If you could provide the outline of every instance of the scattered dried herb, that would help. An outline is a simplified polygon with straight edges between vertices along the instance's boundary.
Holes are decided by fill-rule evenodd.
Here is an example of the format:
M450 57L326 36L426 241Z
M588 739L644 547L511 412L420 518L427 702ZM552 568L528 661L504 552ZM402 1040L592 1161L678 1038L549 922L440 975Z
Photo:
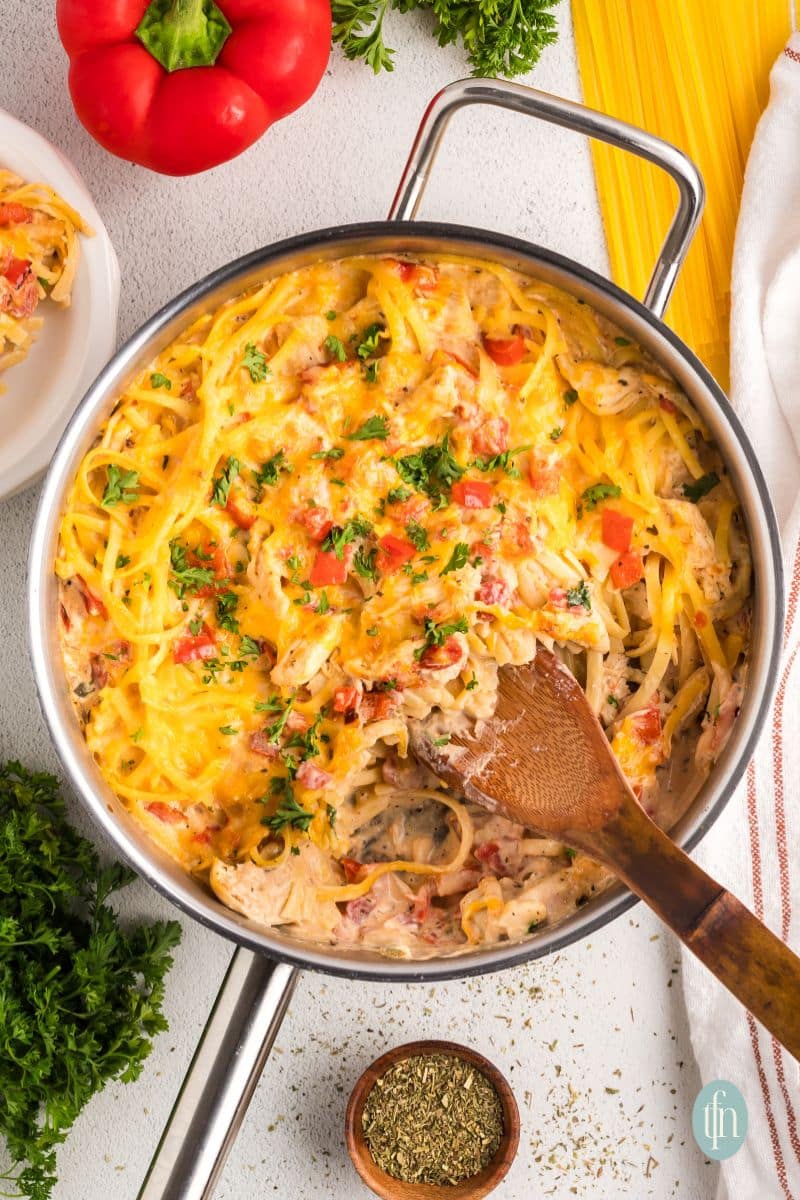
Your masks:
M500 1145L503 1129L502 1107L496 1089L477 1067L452 1054L439 1053L409 1057L395 1064L377 1079L367 1097L362 1116L362 1125L367 1145L376 1163L391 1176L403 1181L441 1186L454 1184L478 1174L494 1157Z

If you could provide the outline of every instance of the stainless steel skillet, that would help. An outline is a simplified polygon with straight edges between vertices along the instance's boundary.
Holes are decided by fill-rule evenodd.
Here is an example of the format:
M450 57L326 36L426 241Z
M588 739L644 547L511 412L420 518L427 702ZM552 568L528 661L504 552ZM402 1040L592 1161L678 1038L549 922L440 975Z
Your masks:
M65 769L83 803L125 859L159 891L193 917L239 945L142 1190L139 1200L198 1200L210 1196L287 1007L299 966L356 979L429 981L497 970L560 949L623 913L635 900L617 885L557 925L544 928L524 942L422 961L389 960L371 952L303 944L276 930L266 930L226 908L153 845L102 780L81 736L60 665L55 578L52 569L64 500L78 464L126 382L198 315L211 310L257 281L317 261L359 253L470 253L526 270L579 296L631 334L678 382L706 421L723 455L739 496L753 551L755 604L748 689L731 739L714 770L673 830L674 839L690 850L718 816L742 776L772 698L782 629L782 563L776 522L760 467L744 432L723 393L699 361L660 319L701 215L704 188L697 170L678 149L644 132L568 101L512 84L468 79L439 92L426 111L387 221L317 231L264 248L221 268L176 298L144 325L114 357L84 397L58 448L43 487L32 538L29 567L29 629L32 661L44 716ZM529 243L481 229L413 221L445 129L455 110L474 103L499 105L599 139L659 164L678 186L678 207L642 304L579 263Z

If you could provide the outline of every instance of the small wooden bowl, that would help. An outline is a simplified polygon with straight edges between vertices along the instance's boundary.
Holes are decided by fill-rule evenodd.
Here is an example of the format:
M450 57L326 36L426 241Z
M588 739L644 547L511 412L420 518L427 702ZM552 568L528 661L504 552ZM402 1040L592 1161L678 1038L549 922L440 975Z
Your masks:
M507 1173L518 1149L520 1130L519 1112L513 1093L505 1078L491 1062L473 1049L447 1041L426 1040L408 1043L395 1048L375 1060L359 1078L348 1101L345 1122L346 1143L353 1165L367 1186L383 1200L480 1200L494 1190ZM406 1183L387 1174L375 1162L366 1143L362 1126L362 1115L367 1097L375 1081L398 1061L426 1054L447 1054L455 1056L473 1065L483 1073L494 1087L500 1100L503 1117L503 1133L500 1145L493 1159L481 1172L457 1184L445 1185Z

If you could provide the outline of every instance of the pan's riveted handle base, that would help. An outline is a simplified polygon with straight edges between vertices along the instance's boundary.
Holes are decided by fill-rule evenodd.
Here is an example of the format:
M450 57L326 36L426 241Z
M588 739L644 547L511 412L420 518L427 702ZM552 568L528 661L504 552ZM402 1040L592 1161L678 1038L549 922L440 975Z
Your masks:
M246 1111L282 1021L298 977L297 969L239 948L234 953L209 1018L137 1200L209 1200Z
M637 127L572 101L522 85L495 79L463 79L447 85L431 101L423 116L389 214L389 220L412 220L416 215L444 134L451 117L459 108L478 103L507 108L586 135L627 151L658 165L672 177L678 187L678 206L659 255L644 298L644 304L659 318L663 314L702 214L705 194L702 178L695 164L675 146Z

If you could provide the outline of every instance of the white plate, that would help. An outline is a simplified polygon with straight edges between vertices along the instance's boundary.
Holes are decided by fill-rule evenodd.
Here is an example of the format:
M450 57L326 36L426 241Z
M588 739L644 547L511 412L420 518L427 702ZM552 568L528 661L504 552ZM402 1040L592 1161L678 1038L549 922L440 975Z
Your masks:
M0 451L0 500L32 483L46 469L59 438L79 399L115 349L120 280L116 254L86 186L71 163L45 138L0 109L0 164L30 182L45 182L74 207L94 230L94 237L81 237L81 255L72 292L72 303L66 310L44 301L37 313L44 319L25 360L0 375Z

